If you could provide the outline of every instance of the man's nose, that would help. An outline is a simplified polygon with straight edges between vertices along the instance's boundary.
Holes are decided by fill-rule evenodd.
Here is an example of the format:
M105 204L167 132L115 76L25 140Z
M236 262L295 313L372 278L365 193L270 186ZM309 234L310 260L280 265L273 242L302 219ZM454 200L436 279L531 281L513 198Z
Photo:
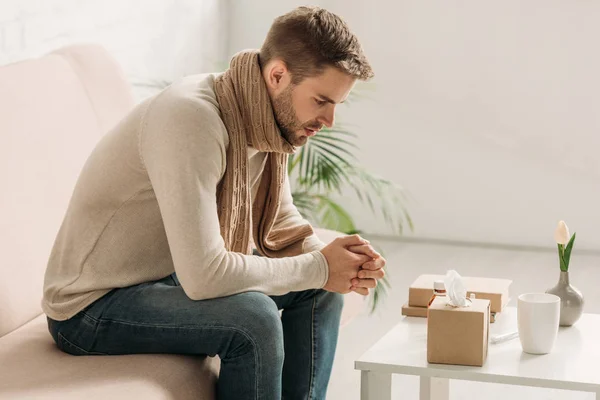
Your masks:
M335 119L335 115L334 114L335 110L332 106L327 112L318 119L320 123L324 125L329 128L333 127Z

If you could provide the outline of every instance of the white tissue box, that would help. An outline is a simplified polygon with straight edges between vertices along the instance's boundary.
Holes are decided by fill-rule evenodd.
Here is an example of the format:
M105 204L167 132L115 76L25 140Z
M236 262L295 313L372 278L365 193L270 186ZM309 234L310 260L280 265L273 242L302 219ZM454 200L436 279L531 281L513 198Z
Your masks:
M473 299L471 306L455 308L447 304L447 297L436 297L428 310L427 333L427 359L429 363L482 366L487 359L490 317L490 301L486 299Z

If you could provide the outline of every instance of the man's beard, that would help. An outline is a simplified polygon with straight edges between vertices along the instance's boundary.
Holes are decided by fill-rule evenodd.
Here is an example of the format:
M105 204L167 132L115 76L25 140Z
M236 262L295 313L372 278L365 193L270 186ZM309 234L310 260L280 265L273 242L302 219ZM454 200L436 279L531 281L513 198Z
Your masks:
M284 139L292 145L296 147L304 145L308 138L305 136L295 133L306 128L318 129L322 126L316 121L312 121L303 125L297 118L295 110L292 101L292 85L289 85L285 90L273 99L273 106L276 122Z

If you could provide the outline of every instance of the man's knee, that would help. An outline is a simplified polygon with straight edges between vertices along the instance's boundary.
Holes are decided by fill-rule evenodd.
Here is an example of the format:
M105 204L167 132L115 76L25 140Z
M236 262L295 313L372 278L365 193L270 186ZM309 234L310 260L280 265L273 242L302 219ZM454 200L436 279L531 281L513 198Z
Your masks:
M242 317L246 320L250 329L262 331L266 330L273 333L278 332L282 334L282 328L279 311L275 302L268 296L259 292L247 292L240 295L243 296L241 310L243 313Z
M262 293L256 292L247 292L239 295L239 302L235 310L228 310L235 314L237 319L236 345L232 352L237 355L241 352L253 351L257 353L261 359L267 358L271 362L283 364L284 353L283 350L283 331L280 316L275 302L268 296Z
M327 291L320 288L320 293L317 295L321 297L321 302L322 306L328 309L334 313L341 313L344 305L344 295L334 292Z

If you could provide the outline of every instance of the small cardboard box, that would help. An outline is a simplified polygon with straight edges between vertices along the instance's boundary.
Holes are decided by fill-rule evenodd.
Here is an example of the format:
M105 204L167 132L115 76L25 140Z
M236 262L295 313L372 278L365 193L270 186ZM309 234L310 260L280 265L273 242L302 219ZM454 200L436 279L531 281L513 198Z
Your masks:
M501 312L509 300L509 289L512 281L507 279L486 278L474 277L462 277L467 290L467 298L473 292L477 299L486 299L491 301L491 312ZM433 294L433 285L435 280L444 280L445 275L420 275L409 288L409 306L414 307L427 307L428 304Z
M412 307L407 304L409 303L406 303L402 308L402 315L406 316L415 317L427 317L427 307Z
M412 307L407 304L409 303L405 303L402 308L402 315L412 317L419 317L426 318L427 316L427 308L425 307ZM494 323L495 321L496 313L491 311L490 316L490 323Z
M427 333L427 359L429 363L465 365L474 366L483 366L487 358L490 316L490 301L486 299L473 299L470 307L455 308L447 304L447 299L438 297L433 302L428 310Z

